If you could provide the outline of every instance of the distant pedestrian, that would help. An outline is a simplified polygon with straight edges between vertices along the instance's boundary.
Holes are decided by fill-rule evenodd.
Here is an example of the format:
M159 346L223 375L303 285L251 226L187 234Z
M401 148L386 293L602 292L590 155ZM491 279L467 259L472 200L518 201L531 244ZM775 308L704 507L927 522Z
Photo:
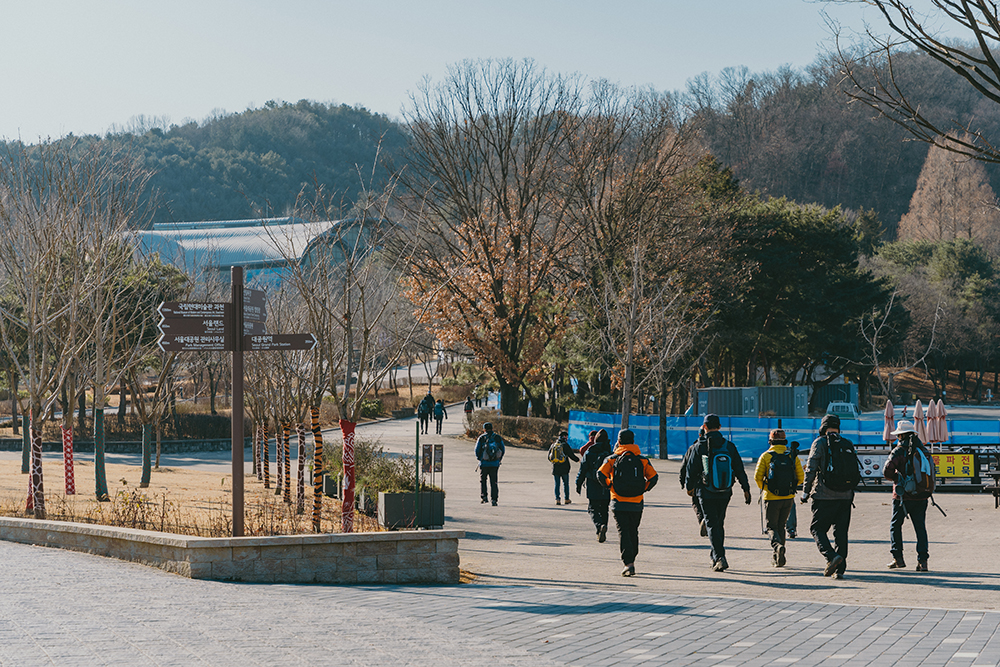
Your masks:
M813 441L807 463L801 503L805 503L812 499L812 518L810 530L820 552L827 561L823 575L842 579L846 570L848 550L848 536L855 489L860 480L860 464L852 442L840 436L840 418L829 413L822 419L818 438ZM834 546L830 541L827 533L833 528Z
M468 421L470 419L475 407L471 396L467 396L467 400L464 405L464 412Z
M772 562L775 567L783 567L786 563L786 547L785 543L786 527L789 515L794 506L796 487L804 481L804 473L801 463L788 447L785 432L781 429L773 429L769 436L769 449L759 457L755 470L755 482L762 491L766 526L772 550Z
M743 489L745 502L748 506L751 501L749 485L743 462L735 445L721 435L721 421L716 414L708 414L704 421L704 435L698 440L698 454L690 457L685 474L687 492L698 496L711 545L712 570L722 572L729 568L724 545L725 535L724 523L734 484L737 480Z
M569 474L571 467L570 460L580 461L568 442L568 432L564 431L559 434L557 441L550 446L547 459L552 463L552 472L554 479L556 505L560 505L560 482L562 483L565 497L565 504L571 504L569 485Z
M598 541L602 543L606 540L606 535L609 519L609 506L611 498L608 488L598 480L598 471L606 458L612 454L608 433L603 429L592 431L592 443L586 449L576 480L576 490L579 495L585 483L588 502L588 512L594 524L598 537Z
M429 389L427 394L426 394L418 405L417 412L420 425L420 429L422 433L426 434L428 433L430 417L432 412L435 401Z
M441 435L443 420L447 418L447 412L442 399L438 399L433 406L433 413L436 424L436 433Z
M612 513L615 517L620 539L620 551L623 564L622 576L635 576L635 559L639 550L638 531L642 515L644 493L652 489L658 481L658 475L648 460L634 443L634 435L631 430L623 429L618 433L618 442L613 454L605 459L598 470L598 481L610 489Z
M903 553L902 526L905 518L909 517L916 535L917 571L928 571L929 544L926 526L926 516L928 503L936 484L934 463L932 457L916 434L914 424L908 421L900 421L897 428L891 433L897 436L897 443L890 453L883 472L885 478L893 482L893 502L890 526L890 549L893 560L887 565L891 569L906 568Z
M487 421L483 426L483 432L476 441L475 455L479 463L481 490L481 502L485 503L491 498L493 507L498 504L498 470L505 452L505 446L501 437L493 431L493 424ZM488 495L487 482L489 482L489 497Z
M700 455L700 443L705 433L703 425L699 430L699 439L688 448L682 460L679 475L679 480L681 488L686 490L687 486L687 476L688 472L691 468L691 459ZM700 534L703 538L708 536L707 527L704 517L699 498L697 494L689 494L691 498L694 512L699 525Z

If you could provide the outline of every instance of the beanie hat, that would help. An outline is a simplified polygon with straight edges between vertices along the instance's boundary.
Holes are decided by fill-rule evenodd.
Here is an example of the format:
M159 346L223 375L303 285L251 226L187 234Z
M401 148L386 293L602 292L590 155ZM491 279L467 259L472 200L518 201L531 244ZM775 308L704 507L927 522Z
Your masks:
M769 441L786 441L786 435L784 429L772 429L769 436Z
M721 421L718 415L714 414L709 414L705 416L703 424L706 429L717 429L721 428Z
M618 442L621 444L634 444L634 433L628 429L624 429L619 432L618 437Z
M609 444L610 440L607 431L603 429L599 429L595 437L595 443L605 444Z
M827 431L831 428L839 430L840 426L840 419L838 415L828 414L822 418L819 431L820 435L825 435Z
M493 430L493 426L491 422L485 422L483 425L483 430L486 432L492 432Z

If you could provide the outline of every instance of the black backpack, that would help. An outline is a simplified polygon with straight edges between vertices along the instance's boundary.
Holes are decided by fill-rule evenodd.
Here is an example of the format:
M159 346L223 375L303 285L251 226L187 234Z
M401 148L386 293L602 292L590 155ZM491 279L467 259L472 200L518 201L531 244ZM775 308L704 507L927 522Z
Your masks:
M483 461L493 462L500 461L502 458L503 454L497 441L500 438L496 434L492 432L486 435L486 439L483 445L482 456Z
M823 484L830 490L840 492L853 491L861 481L861 466L856 452L852 443L831 433L828 437L827 456L827 464L823 476Z
M640 496L645 492L646 487L645 470L643 457L630 452L626 452L616 457L612 468L612 488L618 497L629 498Z
M769 492L778 496L787 496L794 495L797 484L794 461L791 454L787 451L783 453L771 452L770 459L765 478L765 484Z
M702 462L702 483L705 488L717 492L722 492L730 490L735 482L733 464L727 441L723 441L723 445L718 448L712 448L710 442L706 440L704 446L704 450L701 456Z

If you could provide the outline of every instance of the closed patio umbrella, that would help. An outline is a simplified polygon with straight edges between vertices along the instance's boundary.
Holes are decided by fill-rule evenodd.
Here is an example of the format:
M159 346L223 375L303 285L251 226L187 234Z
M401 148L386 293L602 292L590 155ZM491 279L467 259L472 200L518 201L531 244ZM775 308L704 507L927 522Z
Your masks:
M914 425L916 433L922 442L926 442L926 431L924 419L924 411L921 403L919 399L917 399L914 409Z
M935 401L931 400L928 405L928 408L926 414L926 430L925 430L927 438L924 444L931 444L938 442L937 427L937 407Z
M891 432L895 430L894 413L894 408L891 401L887 400L884 413L884 424L883 439L888 443L890 443L896 439Z
M947 423L947 413L942 399L938 399L937 406L938 429L937 434L938 438L937 443L946 444L949 438Z

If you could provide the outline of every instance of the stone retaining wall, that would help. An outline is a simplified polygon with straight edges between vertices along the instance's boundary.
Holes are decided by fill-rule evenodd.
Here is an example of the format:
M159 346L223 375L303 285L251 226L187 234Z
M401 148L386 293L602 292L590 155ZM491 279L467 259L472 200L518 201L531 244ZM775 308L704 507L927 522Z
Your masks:
M74 550L136 562L159 568L190 578L265 583L430 583L451 584L459 582L458 539L465 536L462 530L401 531L380 533L324 534L267 537L205 538L97 525L7 517L0 517L0 540Z

